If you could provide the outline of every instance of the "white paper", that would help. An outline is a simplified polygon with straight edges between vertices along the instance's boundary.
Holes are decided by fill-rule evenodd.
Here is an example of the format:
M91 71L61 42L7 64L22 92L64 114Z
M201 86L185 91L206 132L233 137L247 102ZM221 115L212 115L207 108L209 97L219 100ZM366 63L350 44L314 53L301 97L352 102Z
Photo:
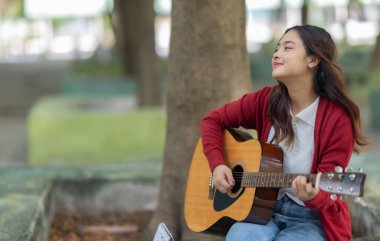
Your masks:
M174 241L174 240L171 234L168 229L164 223L160 223L157 228L156 234L155 235L153 241Z

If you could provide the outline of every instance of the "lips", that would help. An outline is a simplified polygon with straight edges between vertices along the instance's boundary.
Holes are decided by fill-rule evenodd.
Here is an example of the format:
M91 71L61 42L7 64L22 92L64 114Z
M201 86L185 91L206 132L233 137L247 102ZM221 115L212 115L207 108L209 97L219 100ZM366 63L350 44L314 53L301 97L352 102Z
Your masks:
M282 66L283 64L278 62L274 62L272 65L273 68L276 68Z

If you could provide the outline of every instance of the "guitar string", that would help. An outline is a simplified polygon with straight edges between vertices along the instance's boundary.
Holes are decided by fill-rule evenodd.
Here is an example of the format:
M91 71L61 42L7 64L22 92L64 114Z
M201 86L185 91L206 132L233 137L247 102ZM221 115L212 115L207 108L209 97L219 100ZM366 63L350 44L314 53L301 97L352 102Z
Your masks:
M245 179L246 183L251 185L253 184L257 186L261 184L261 185L276 186L281 186L280 182L283 186L287 184L289 185L296 177L301 175L306 177L309 182L314 182L315 180L315 174L305 174L283 173L268 173L248 172L233 172L233 176L236 181L243 181L244 183L244 174L246 174ZM252 180L248 179L250 178L255 178Z
M291 177L304 176L310 178L311 178L317 175L313 174L305 174L281 173L261 173L243 172L232 172L233 176L236 177L241 177L245 175L250 175L258 177L265 177L263 178L270 177L283 177L283 178L291 176Z

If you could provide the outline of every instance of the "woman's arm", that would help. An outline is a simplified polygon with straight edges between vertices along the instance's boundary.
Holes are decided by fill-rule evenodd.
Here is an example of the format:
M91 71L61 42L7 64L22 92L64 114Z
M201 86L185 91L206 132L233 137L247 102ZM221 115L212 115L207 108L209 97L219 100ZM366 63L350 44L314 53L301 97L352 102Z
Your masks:
M271 89L269 86L254 93L247 94L238 100L232 102L224 105L219 108L212 111L203 118L201 124L201 131L204 155L205 154L209 162L210 168L212 172L218 165L224 164L222 150L222 133L225 128L237 128L241 126L247 129L254 129L259 128L258 124L263 122L262 119L266 112L265 108Z

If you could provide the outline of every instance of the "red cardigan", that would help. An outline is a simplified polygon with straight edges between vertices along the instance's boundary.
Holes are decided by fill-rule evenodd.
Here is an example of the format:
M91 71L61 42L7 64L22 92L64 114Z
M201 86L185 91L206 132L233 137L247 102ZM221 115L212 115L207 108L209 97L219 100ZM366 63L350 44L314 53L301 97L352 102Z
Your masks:
M241 99L227 104L211 112L202 119L201 127L204 152L209 162L210 169L213 171L217 165L223 164L222 149L221 145L222 129L229 127L236 128L241 126L248 129L257 129L258 139L262 141L267 141L268 136L271 126L270 120L266 113L267 108L272 88L266 87L256 92L244 95ZM327 98L320 97L316 118L314 132L314 153L313 162L310 173L325 172L334 171L336 166L346 167L353 151L355 141L352 124L348 115L341 106L328 100ZM330 194L320 190L316 197L309 201L304 202L307 207L318 211L320 220L323 228L329 241L345 241L351 239L351 225L348 204L339 200L334 201L330 199Z

